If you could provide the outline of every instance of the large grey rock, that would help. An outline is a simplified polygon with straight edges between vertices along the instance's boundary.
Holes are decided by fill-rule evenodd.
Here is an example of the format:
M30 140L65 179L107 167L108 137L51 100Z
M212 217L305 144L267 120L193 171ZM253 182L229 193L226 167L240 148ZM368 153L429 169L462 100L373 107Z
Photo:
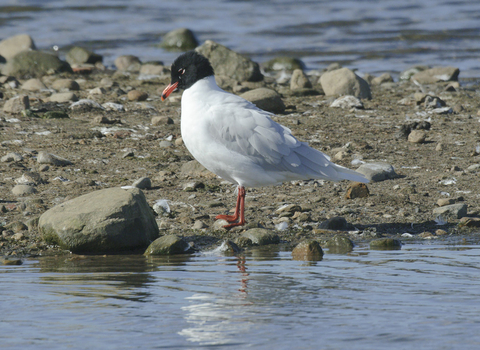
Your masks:
M373 182L379 182L384 180L397 178L399 176L395 172L393 166L387 163L379 162L375 162L373 163L366 163L361 165L356 171L362 174L369 180Z
M321 86L327 96L344 95L352 95L356 97L370 99L371 95L370 87L366 81L358 76L351 70L347 68L341 68L323 74L320 79Z
M123 251L146 247L158 237L158 228L153 214L142 192L138 189L109 188L97 191L81 196L58 205L45 212L40 218L38 225L39 229L45 241L51 244L56 244L75 253L93 253Z
M9 60L19 53L23 51L34 50L35 46L33 39L29 35L25 34L20 34L5 39L0 42L0 56L3 56L7 61Z
M436 67L418 72L411 77L411 81L416 81L421 84L431 84L444 81L457 81L460 72L459 68L453 67L447 66L449 67Z
M326 247L329 249L329 253L340 254L344 254L348 253L352 251L354 246L353 241L351 240L347 237L340 235L336 235L330 239L326 242Z
M196 51L208 58L214 69L215 74L227 76L238 81L260 81L264 79L257 63L231 50L224 46L210 40L207 40L204 44L196 48Z
M12 98L6 101L4 105L3 111L7 113L13 113L11 114L21 113L22 111L30 108L29 99L29 97L25 95L21 95Z
M72 92L62 92L53 94L49 97L49 101L52 102L64 103L65 102L73 102L78 101L78 97Z
M103 56L92 52L86 49L81 47L75 46L68 51L66 55L66 60L70 65L93 64L103 61Z
M148 256L155 255L164 255L183 254L190 253L191 249L190 245L181 238L175 235L171 234L172 235L166 235L158 238L149 245L144 254L144 255Z
M2 73L6 75L11 75L18 78L25 77L40 77L46 75L64 72L73 72L69 64L50 54L33 50L31 51L24 51L19 53L9 60L2 70Z
M251 90L244 93L240 96L256 105L258 108L274 113L283 113L285 110L285 106L279 94L273 90L266 88L259 88L257 89Z
M184 51L191 50L197 47L199 43L198 42L194 34L190 29L184 28L180 28L169 32L164 36L161 43L160 42L160 47L164 48L168 50L179 50Z
M456 204L446 205L441 207L435 208L434 207L433 213L435 217L441 216L444 219L460 219L467 216L467 205L463 203L458 203Z

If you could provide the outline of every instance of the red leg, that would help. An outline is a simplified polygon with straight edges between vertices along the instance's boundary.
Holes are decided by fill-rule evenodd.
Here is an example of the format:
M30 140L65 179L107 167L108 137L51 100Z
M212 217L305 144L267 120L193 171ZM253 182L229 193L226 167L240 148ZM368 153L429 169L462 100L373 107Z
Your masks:
M240 226L245 224L244 211L245 194L246 194L245 188L243 186L239 186L238 189L237 203L236 204L235 215L220 215L216 216L215 220L223 219L230 223L222 227L227 228L227 229L236 226Z

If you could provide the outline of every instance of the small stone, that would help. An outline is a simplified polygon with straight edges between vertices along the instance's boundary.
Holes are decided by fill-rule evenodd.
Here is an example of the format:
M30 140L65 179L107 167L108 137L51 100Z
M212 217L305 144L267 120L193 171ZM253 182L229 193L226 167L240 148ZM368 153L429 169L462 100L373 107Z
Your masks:
M369 180L373 182L379 182L384 180L397 178L399 176L395 172L393 166L387 163L379 162L375 162L373 163L366 163L361 165L356 171L362 174Z
M467 205L463 203L459 203L457 204L453 204L447 205L433 209L433 213L435 217L436 218L440 216L444 219L460 219L467 216Z
M131 55L122 55L124 56L120 56L115 59L114 64L117 68L118 70L123 71L139 71L141 67L141 62L139 58L135 56Z
M421 233L420 232L419 237L426 239L430 239L434 237L434 236L431 232L425 231Z
M131 185L134 187L142 189L150 189L152 186L151 179L148 177L143 177L138 179Z
M23 263L21 259L15 258L2 258L0 261L5 265L12 265L10 266L18 265L22 265Z
M380 238L382 239L377 239L370 242L370 249L381 250L396 250L401 249L402 244L400 240L389 238Z
M183 145L183 139L182 137L178 137L175 141L176 142L174 142L176 146L180 146Z
M480 227L480 218L478 217L464 217L460 219L459 224L460 227Z
M293 71L297 69L303 70L306 68L305 64L301 60L297 58L285 57L276 57L264 63L263 67L265 71Z
M448 233L448 232L442 229L438 229L435 231L435 235L440 236L447 235Z
M334 217L320 223L318 227L319 229L330 230L340 230L345 231L349 229L349 225L344 217Z
M386 73L385 73L377 77L373 78L371 82L372 82L373 85L380 85L384 83L393 82L394 82L393 78L390 74Z
M3 109L3 112L15 114L23 112L22 111L30 108L29 97L25 95L22 95L11 98L5 102Z
M360 99L354 96L349 95L340 97L333 102L330 106L330 107L334 108L351 109L353 108L358 109L362 109L365 107L364 106Z
M251 240L253 244L262 245L277 244L281 241L280 240L279 236L272 231L266 229L260 228L252 228L243 233L242 236Z
M52 102L64 103L65 102L74 102L78 100L78 97L72 92L64 92L60 93L57 93L53 94L49 97L49 101Z
M366 184L358 182L353 182L348 185L347 192L346 191L345 199L365 198L369 196L369 190Z
M187 192L191 192L195 191L200 188L205 188L205 185L201 182L188 182L190 183L186 183L183 187L183 191Z
M17 234L17 235L20 233L21 235L21 231L25 231L29 229L28 228L23 222L17 221L15 221L5 226L5 229L10 230L11 230ZM16 240L21 240L23 237L23 233L22 236L19 236L18 235L16 239L15 235L11 236Z
M19 162L23 160L23 158L21 154L16 152L10 152L3 156L0 161L3 162Z
M43 82L40 79L36 78L32 78L23 83L21 87L23 90L34 91L38 91L42 90L47 89L47 88Z
M204 222L200 220L196 220L193 226L192 227L192 228L197 230L201 229L208 228L208 224L207 226Z
M173 146L173 143L169 141L165 140L161 140L163 141L160 141L159 146L162 148L168 148Z
M320 245L317 241L313 240L306 240L299 243L292 251L292 257L294 260L309 261L318 261L322 260L323 255L323 251Z
M108 111L111 111L124 112L125 110L124 106L121 104L111 102L107 102L103 104L102 103L101 107Z
M36 193L37 191L33 186L29 185L17 185L13 187L12 192L14 195L19 196L30 195Z
M172 118L164 116L156 116L151 118L151 124L156 126L159 125L170 125L174 124L174 122Z
M421 130L412 130L408 136L408 141L412 143L416 143L419 144L424 143L426 138L426 134L425 131Z
M293 204L288 204L290 205L286 205L282 206L275 211L278 213L283 213L287 212L290 213L301 212L302 210L302 209L299 205Z
M66 90L67 91L76 91L80 90L80 86L79 85L75 80L71 79L59 79L55 81L54 81L52 85L52 88L58 91Z
M132 90L128 92L127 97L130 101L144 101L148 98L148 94L147 93L136 90Z
M440 198L439 200L438 198L437 205L440 207L447 206L445 205L450 205L455 203L455 200L446 198Z
M436 146L435 150L439 152L442 151L443 151L443 145L442 143L438 143Z
M291 80L290 83L290 89L293 90L309 88L312 88L312 85L305 73L300 69L295 69L292 74Z
M173 235L166 235L159 238L152 242L146 250L144 254L146 256L158 255L162 255L185 254L191 252L190 245L181 238L177 236L172 234Z
M142 64L140 71L140 74L146 76L164 76L169 74L171 72L162 64L153 64L150 63L146 64Z
M49 164L59 166L71 165L73 163L65 159L49 153L42 151L40 151L37 156L37 162L40 164Z

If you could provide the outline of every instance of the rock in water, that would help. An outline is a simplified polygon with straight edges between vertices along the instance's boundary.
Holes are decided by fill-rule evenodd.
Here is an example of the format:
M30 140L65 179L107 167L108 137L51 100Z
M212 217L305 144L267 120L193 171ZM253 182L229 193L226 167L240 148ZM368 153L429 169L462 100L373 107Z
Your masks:
M306 240L301 242L293 249L292 253L292 257L294 260L313 261L317 261L322 260L323 255L323 251L321 247L317 241L313 240Z
M231 50L224 46L209 40L207 40L204 44L196 48L199 53L208 58L214 69L216 75L223 75L241 82L244 81L259 81L263 80L263 76L257 63Z
M145 256L158 255L186 254L190 252L190 245L181 238L172 234L163 236L157 239L149 245L144 254Z
M8 61L4 68L2 69L2 73L6 75L12 75L18 78L23 77L40 77L45 75L66 72L72 73L72 70L70 66L67 62L62 61L56 56L38 51L33 50L31 51L25 51L21 52Z
M46 242L58 245L75 253L93 253L123 251L144 248L158 237L158 228L153 214L142 192L137 188L125 190L120 188L109 188L84 195L58 205L45 212L40 218L38 226Z

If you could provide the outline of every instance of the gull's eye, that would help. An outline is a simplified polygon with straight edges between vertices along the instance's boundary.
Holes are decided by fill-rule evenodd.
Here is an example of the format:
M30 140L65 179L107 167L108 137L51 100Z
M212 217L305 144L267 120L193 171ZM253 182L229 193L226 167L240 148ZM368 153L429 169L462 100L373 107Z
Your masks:
M185 73L185 69L184 68L180 68L178 71L179 74L182 75Z

